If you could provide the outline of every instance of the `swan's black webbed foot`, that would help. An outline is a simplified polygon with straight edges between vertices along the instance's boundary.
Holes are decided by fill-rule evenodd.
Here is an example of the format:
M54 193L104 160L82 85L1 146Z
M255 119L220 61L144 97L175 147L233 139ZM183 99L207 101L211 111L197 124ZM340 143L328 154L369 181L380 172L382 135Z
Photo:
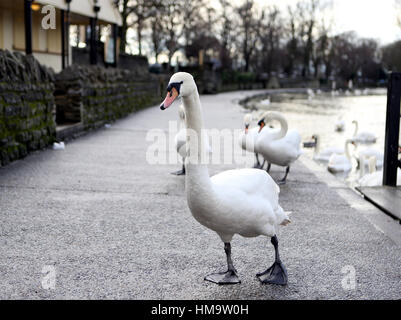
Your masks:
M268 174L271 168L271 163L268 163L266 170L266 171Z
M229 242L225 243L224 244L224 249L226 254L228 270L225 272L214 273L206 276L204 280L212 282L220 285L235 284L241 283L237 275L237 271L234 267L231 256L231 246Z
M288 280L287 272L285 267L282 263L280 259L279 251L278 246L278 240L275 234L271 239L271 243L273 244L275 251L275 261L272 266L265 271L256 275L262 283L266 284L286 285Z
M272 266L265 271L266 272L258 273L257 276L262 283L267 284L286 285L288 280L288 277L287 272L284 265L283 265L281 261L275 261Z
M279 185L284 185L286 182L287 177L290 170L290 166L289 165L286 169L286 171L285 175L282 179L277 181L276 183Z
M171 174L179 176L180 175L185 175L185 166L183 165L182 169L175 172L172 172Z
M207 275L204 279L207 281L209 281L220 285L237 284L241 283L240 279L238 278L237 273L235 270L227 270L226 272L212 273L214 274Z
M253 167L254 168L260 169L262 166L259 160L258 154L256 152L255 157L256 160L255 163Z

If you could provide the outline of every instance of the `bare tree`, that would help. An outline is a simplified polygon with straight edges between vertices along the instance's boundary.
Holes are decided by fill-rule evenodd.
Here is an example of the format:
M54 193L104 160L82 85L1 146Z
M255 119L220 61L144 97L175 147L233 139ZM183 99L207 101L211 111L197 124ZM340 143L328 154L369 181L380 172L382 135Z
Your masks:
M162 22L165 28L165 46L167 50L168 54L168 61L170 67L172 58L175 53L180 47L179 40L182 35L182 26L183 8L184 4L183 0L164 0L164 14L162 20Z
M278 7L274 6L267 7L267 10L265 16L266 19L262 22L262 27L259 32L261 45L260 57L262 70L269 74L273 71L278 71L280 58L279 57L280 45L283 35L283 25Z
M221 12L219 17L220 25L221 25L219 34L220 46L220 59L223 69L227 69L231 68L232 64L231 54L230 53L233 47L235 37L234 32L235 25L232 18L233 8L229 1L225 0L220 0Z
M245 65L244 70L249 72L250 62L256 45L259 38L260 30L264 16L264 10L260 14L256 9L254 0L246 0L242 5L236 8L237 13L239 18L239 25L238 32L240 36L240 46L242 53Z

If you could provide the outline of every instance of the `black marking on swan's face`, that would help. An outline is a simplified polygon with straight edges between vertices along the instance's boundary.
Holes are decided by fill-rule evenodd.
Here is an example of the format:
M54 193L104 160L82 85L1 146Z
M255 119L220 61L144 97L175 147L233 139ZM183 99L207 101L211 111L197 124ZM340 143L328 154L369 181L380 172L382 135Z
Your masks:
M182 84L183 84L183 81L179 81L181 82L173 82L169 84L167 88L167 92L172 93L172 89L175 88L177 90L178 94L180 93L180 89Z

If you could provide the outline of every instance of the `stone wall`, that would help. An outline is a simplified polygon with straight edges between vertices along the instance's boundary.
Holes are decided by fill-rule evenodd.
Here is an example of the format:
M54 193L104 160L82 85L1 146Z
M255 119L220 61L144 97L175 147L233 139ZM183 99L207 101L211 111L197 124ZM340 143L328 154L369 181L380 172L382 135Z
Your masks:
M53 113L54 109L54 99L53 95L54 85L54 78L52 72L45 67L40 65L32 56L25 56L23 54L0 50L0 164L3 166L14 160L24 157L31 151L43 148L54 141L55 135L55 126Z
M56 87L55 94L57 109L57 123L74 122L80 122L84 125L85 129L95 128L105 123L113 121L128 114L161 101L160 90L161 86L158 77L142 70L126 70L94 66L72 65L56 75Z

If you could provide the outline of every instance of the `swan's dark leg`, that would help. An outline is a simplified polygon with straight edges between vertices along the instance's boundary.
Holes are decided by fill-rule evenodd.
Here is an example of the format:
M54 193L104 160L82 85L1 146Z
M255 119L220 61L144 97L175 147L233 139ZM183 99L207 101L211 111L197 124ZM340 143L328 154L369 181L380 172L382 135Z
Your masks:
M276 235L271 238L271 242L275 249L275 261L272 266L265 271L256 275L262 283L274 284L281 285L286 285L288 280L287 272L285 267L282 263L280 259L278 247L278 240Z
M290 170L290 166L289 165L286 169L286 172L284 177L283 178L283 179L277 181L278 186L279 185L282 185L286 183L286 179Z
M255 163L253 168L260 168L261 166L258 155L258 153L255 153L256 162Z
M225 243L224 245L224 249L226 254L227 260L228 270L224 272L215 273L205 276L205 280L221 285L230 284L237 284L241 282L238 277L236 269L234 267L231 256L231 247L230 243Z
M174 172L173 172L170 174L177 175L185 175L185 166L183 163L182 168L182 169L178 171Z
M268 165L266 171L267 172L269 173L271 167L271 163L268 163Z

